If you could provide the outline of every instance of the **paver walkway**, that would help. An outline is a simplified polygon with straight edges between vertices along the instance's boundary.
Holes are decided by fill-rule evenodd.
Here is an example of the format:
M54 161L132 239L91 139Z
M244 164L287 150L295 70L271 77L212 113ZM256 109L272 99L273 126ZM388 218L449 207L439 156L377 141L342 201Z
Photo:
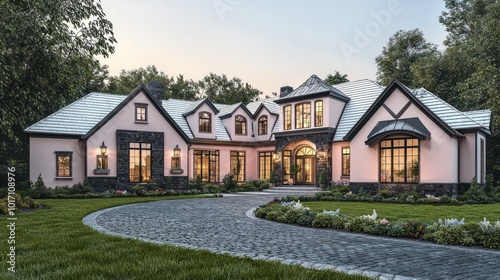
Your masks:
M95 212L84 218L84 223L104 233L143 240L156 243L178 245L190 248L197 248L239 256L248 256L253 258L275 260L320 269L332 269L387 279L405 279L409 278L428 279L500 279L500 252L496 251L454 246L445 246L417 241L385 238L330 230L316 229L272 222L251 217L249 210L271 200L275 195L267 193L226 195L222 198L217 198L162 201L121 206Z

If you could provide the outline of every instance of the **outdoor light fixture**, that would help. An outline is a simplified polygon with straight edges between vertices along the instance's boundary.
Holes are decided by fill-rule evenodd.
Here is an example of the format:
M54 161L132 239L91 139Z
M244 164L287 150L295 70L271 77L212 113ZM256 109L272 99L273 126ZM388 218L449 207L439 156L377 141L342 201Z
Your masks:
M101 154L101 155L105 155L107 151L107 147L104 142L104 140L100 148Z
M328 156L328 150L323 148L324 147L319 147L317 150L317 158L320 160L326 160Z
M176 146L173 150L173 156L176 157L180 157L181 150L177 144Z
M273 158L275 162L279 162L281 159L281 153L273 153Z

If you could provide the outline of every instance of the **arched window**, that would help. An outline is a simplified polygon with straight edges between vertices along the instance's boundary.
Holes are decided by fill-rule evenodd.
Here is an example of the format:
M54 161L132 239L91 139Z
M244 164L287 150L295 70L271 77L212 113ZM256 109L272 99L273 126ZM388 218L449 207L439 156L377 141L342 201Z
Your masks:
M240 135L245 135L247 134L246 123L246 119L242 116L238 115L235 119L235 134Z
M202 132L211 133L211 129L212 125L211 124L211 114L207 112L200 112L199 115L199 132Z
M307 146L305 146L301 148L296 152L297 157L298 156L312 156L316 155L316 151L313 149Z
M266 135L267 133L267 116L263 116L259 118L258 123L258 134L261 135Z

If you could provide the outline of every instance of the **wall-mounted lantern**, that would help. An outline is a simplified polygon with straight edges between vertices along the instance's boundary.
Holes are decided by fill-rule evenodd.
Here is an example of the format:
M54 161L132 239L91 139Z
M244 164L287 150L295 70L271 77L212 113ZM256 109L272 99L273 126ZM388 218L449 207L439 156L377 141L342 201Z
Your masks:
M275 162L279 162L281 159L281 153L277 152L273 153L273 158Z
M176 146L173 150L173 156L176 157L180 157L181 151L181 150L177 144Z
M100 148L101 155L105 155L107 151L107 147L104 142L104 140Z

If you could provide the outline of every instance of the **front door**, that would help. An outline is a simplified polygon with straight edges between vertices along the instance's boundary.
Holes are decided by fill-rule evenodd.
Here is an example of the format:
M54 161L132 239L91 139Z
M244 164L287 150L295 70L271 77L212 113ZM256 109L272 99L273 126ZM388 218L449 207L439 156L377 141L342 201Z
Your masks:
M297 157L296 159L296 163L298 167L298 171L296 177L296 183L299 184L314 184L314 157Z

